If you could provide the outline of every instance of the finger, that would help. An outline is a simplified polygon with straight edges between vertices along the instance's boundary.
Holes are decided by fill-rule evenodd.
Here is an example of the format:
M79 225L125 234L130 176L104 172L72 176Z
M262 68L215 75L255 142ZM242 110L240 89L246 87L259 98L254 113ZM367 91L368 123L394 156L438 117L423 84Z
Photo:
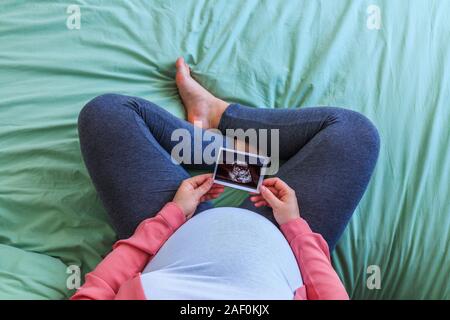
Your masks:
M212 177L207 177L205 181L194 190L195 193L197 197L200 197L205 195L210 189L213 184L213 180Z
M269 188L273 188L279 192L282 191L288 191L292 189L283 181L279 178L277 177L273 177L275 178L271 178L264 180L262 184L267 187Z
M213 184L211 188L212 189L220 189L224 190L226 188L222 186L217 186Z
M272 193L278 197L279 195L279 191L273 187L268 187L268 188ZM249 194L253 197L262 197L261 192L259 193L251 193Z
M275 186L275 183L274 183L270 181L266 183L265 181L267 180L264 180L262 184L263 185L272 190L277 190ZM258 193L252 192L249 194L254 194L256 195L260 193Z
M202 201L206 201L208 200L203 200L201 199L208 198L215 199L219 197L224 193L224 189L219 189L215 188L217 189L211 189L203 195L202 196L200 200Z
M225 188L221 187L214 187L214 186L209 190L216 192L214 191L221 192L225 191Z
M219 195L215 196L216 195L205 195L200 198L200 202L203 202L215 199L219 197Z
M260 195L256 197L251 197L250 200L252 202L256 202L265 200L263 196L261 195Z
M268 186L270 187L266 187L275 195L278 196L279 192L280 191L275 188L276 187Z
M267 187L272 186L277 182L275 181L279 178L274 177L276 178L268 178L263 180L262 185L266 186Z
M212 186L210 189L211 190L223 191L226 189L223 187L217 187L213 185Z
M184 186L194 190L200 185L208 178L203 175L198 175L200 176L194 176L184 180L181 185L185 185Z
M210 193L224 193L225 191L224 189L220 189L214 188L215 189L211 189L207 192Z
M256 202L264 200L264 198L260 195L256 196L250 197L250 199L252 202Z
M264 186L261 186L261 194L268 204L272 207L276 207L282 204L282 203L270 190L270 189Z
M212 174L204 174L200 175L194 176L187 180L196 188L199 187L207 180L211 178L212 180Z
M277 177L273 177L273 178L264 179L262 184L267 187L271 186L274 187L280 187L285 186L283 187L288 187L288 186L284 181Z
M265 201L261 201L254 203L255 207L269 206L267 202Z
M257 200L259 198L263 198L261 194L262 193L251 193L251 195L254 195L250 198L253 199ZM268 188L273 194L279 198L279 194L278 190L277 190L273 187L268 187Z
M208 192L210 193L205 194L205 196L211 196L217 198L223 193L212 193Z

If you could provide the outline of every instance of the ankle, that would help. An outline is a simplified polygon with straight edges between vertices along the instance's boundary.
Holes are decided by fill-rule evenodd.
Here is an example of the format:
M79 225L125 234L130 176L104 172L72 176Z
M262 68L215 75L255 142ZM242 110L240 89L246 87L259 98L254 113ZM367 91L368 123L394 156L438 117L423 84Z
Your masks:
M230 104L224 101L217 98L216 97L213 106L214 114L211 120L211 127L217 129L219 126L221 118L226 109L228 108Z

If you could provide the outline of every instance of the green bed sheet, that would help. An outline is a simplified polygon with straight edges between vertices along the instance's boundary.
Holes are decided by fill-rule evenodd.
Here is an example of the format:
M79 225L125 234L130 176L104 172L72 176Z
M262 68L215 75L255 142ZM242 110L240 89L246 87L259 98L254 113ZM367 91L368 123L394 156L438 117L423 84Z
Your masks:
M0 5L0 299L67 298L73 291L67 289L67 266L79 265L83 274L92 269L110 249L115 237L82 162L76 128L78 113L85 103L99 94L114 92L139 96L152 100L180 117L183 113L174 80L174 60L182 54L190 64L198 80L223 99L249 105L281 108L325 105L346 107L363 113L377 125L382 139L380 158L368 190L333 256L333 263L353 299L449 299L450 249L450 44L449 1L445 0L347 0L226 0L96 1L92 0L50 1L1 0ZM369 266L380 267L380 288L370 290L367 284ZM235 205L244 198L241 192L229 191L216 205ZM80 6L81 28L71 29L73 6Z

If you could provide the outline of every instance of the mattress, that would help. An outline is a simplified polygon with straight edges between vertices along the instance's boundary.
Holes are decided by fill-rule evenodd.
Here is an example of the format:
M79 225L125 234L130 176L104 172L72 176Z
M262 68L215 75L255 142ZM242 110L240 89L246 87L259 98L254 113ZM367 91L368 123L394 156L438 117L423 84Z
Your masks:
M198 81L221 98L255 107L292 108L322 106L340 106L363 113L378 126L382 142L380 157L372 180L333 256L333 262L352 299L449 299L450 249L450 107L450 51L448 14L450 2L443 0L352 1L348 0L221 0L109 1L95 0L49 1L1 0L0 12L0 299L66 299L73 293L73 276L89 273L111 248L115 235L90 180L81 158L77 133L77 116L84 104L95 96L110 92L139 96L155 102L179 117L184 116L174 79L174 60L184 55ZM217 206L238 205L246 195L242 192L227 190L226 195L216 202Z

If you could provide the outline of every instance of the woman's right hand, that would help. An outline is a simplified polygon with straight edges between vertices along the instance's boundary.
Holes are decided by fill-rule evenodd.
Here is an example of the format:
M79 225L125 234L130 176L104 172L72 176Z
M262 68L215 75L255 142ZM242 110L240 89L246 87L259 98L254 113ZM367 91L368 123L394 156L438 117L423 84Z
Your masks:
M295 191L279 178L270 178L265 180L264 180L260 189L261 194L252 196L250 199L256 207L267 206L272 208L275 219L279 225L281 225L293 220L300 218L300 212Z
M186 219L190 219L196 210L198 205L203 202L218 198L224 191L224 187L220 185L214 184L212 174L204 174L189 178L183 181L177 191L173 201L182 210L185 215Z

